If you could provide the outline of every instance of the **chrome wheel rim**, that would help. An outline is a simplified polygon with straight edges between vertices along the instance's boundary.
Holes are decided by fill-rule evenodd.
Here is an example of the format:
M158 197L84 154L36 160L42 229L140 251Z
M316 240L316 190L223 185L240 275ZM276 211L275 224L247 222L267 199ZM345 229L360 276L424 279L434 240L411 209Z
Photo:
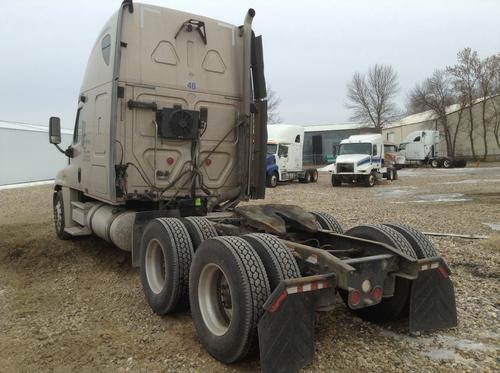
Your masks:
M55 221L56 229L61 232L63 224L63 219L62 204L60 200L58 200L55 206Z
M225 274L219 266L210 262L201 270L198 286L198 297L201 314L204 322L209 331L215 335L220 336L227 332L231 323L233 310L231 293L229 283Z
M146 277L150 288L153 293L158 294L162 291L165 285L166 281L166 264L164 255L162 247L159 241L153 238L148 244L146 249L145 266Z

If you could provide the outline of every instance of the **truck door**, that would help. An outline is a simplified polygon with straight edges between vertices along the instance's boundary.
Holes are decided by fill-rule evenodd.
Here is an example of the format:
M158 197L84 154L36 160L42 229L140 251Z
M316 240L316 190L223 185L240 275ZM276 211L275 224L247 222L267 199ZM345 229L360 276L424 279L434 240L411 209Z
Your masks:
M82 190L82 165L84 157L84 151L83 146L84 142L85 126L86 122L84 117L85 115L82 104L80 104L76 114L74 131L73 134L73 140L71 146L73 155L70 159L70 172L68 172L69 182L69 187Z
M288 146L283 144L279 144L278 147L278 158L277 160L279 169L280 177L281 180L281 174L288 171L288 167L289 157L288 153L289 151Z

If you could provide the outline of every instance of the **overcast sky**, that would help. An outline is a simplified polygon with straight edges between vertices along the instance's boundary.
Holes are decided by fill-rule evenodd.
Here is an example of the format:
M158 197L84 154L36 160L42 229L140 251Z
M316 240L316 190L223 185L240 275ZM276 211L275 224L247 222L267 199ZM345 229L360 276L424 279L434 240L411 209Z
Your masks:
M266 0L192 0L188 1L150 0L145 2L204 15L237 25L241 24L246 10L252 6L257 12L253 27L257 34L263 34L267 81L282 99L280 113L285 122L307 125L346 122L351 115L345 106L346 85L355 71L363 71L375 63L392 64L399 74L401 89L398 101L403 108L407 91L417 82L431 74L434 69L455 63L457 51L469 45L483 57L500 51L500 0L421 0L417 1L385 0L276 1ZM72 128L79 90L90 50L103 24L120 4L121 0L88 0L82 1L64 0L0 0L0 119L41 124L46 124L51 115L61 116L63 127Z

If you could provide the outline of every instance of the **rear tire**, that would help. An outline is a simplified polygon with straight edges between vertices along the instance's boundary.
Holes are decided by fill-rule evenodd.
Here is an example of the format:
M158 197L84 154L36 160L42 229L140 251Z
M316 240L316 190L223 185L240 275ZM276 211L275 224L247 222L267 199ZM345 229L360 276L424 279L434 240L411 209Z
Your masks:
M312 179L312 176L310 170L306 170L305 172L304 183L310 183Z
M257 345L257 324L264 311L263 306L270 293L268 280L263 263L249 243L240 237L224 236L210 239L203 242L198 249L194 257L190 273L190 300L192 316L199 339L207 351L215 358L224 363L232 363L242 359L255 349Z
M385 322L395 320L402 316L407 312L410 289L410 281L396 276L395 283L395 289L393 297L383 298L381 302L375 305L351 311L362 319L373 322ZM393 229L383 225L373 224L375 225L362 225L350 229L345 234L355 237L367 239L387 244L410 257L417 258L415 252L410 244L403 235ZM348 296L346 290L338 290L345 303L348 306Z
M316 169L312 169L311 172L311 182L316 183L318 180L318 171Z
M62 190L57 190L59 191L54 191L53 196L53 207L55 230L56 234L59 239L64 240L68 240L73 237L65 231L65 214L63 196Z
M312 211L309 213L313 214L316 218L319 228L331 231L336 233L343 234L344 232L343 228L339 222L337 221L333 215L327 213L315 211Z
M440 163L438 159L432 159L430 162L430 164L432 168L436 168L440 167Z
M160 315L164 315L176 311L181 311L188 308L189 273L193 252L192 243L186 228L178 218L158 218L149 222L146 227L141 240L141 257L140 272L143 289L148 303L154 312Z
M204 217L187 217L181 219L188 232L191 239L194 251L196 251L199 245L204 241L211 238L219 236L211 221Z
M388 170L386 178L389 182L390 181L394 180L394 171L391 167L391 169L388 169Z
M443 160L442 164L444 168L453 168L454 166L454 161L452 159L448 159L448 158Z
M283 242L277 238L271 235L262 233L255 233L253 234L244 235L240 237L246 240L258 254L265 268L269 283L271 292L277 287L282 280L285 280L300 277L300 270L296 261L293 255Z
M416 254L418 259L427 258L431 257L438 256L438 252L429 238L419 231L409 226L402 224L383 224L397 231L405 237L412 247Z

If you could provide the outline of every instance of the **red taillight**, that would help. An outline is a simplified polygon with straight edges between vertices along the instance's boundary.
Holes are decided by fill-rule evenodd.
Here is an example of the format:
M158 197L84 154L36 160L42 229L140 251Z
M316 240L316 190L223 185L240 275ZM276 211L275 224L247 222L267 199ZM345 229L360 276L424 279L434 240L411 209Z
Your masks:
M360 303L361 297L360 291L354 290L349 293L349 301L351 305L356 306Z
M206 166L210 166L212 162L211 159L207 158L205 161Z
M174 162L174 158L170 157L168 157L166 162L167 162L168 165L172 165Z
M371 295L371 296L374 300L379 301L382 297L383 292L381 288L380 287L376 287L372 290Z

